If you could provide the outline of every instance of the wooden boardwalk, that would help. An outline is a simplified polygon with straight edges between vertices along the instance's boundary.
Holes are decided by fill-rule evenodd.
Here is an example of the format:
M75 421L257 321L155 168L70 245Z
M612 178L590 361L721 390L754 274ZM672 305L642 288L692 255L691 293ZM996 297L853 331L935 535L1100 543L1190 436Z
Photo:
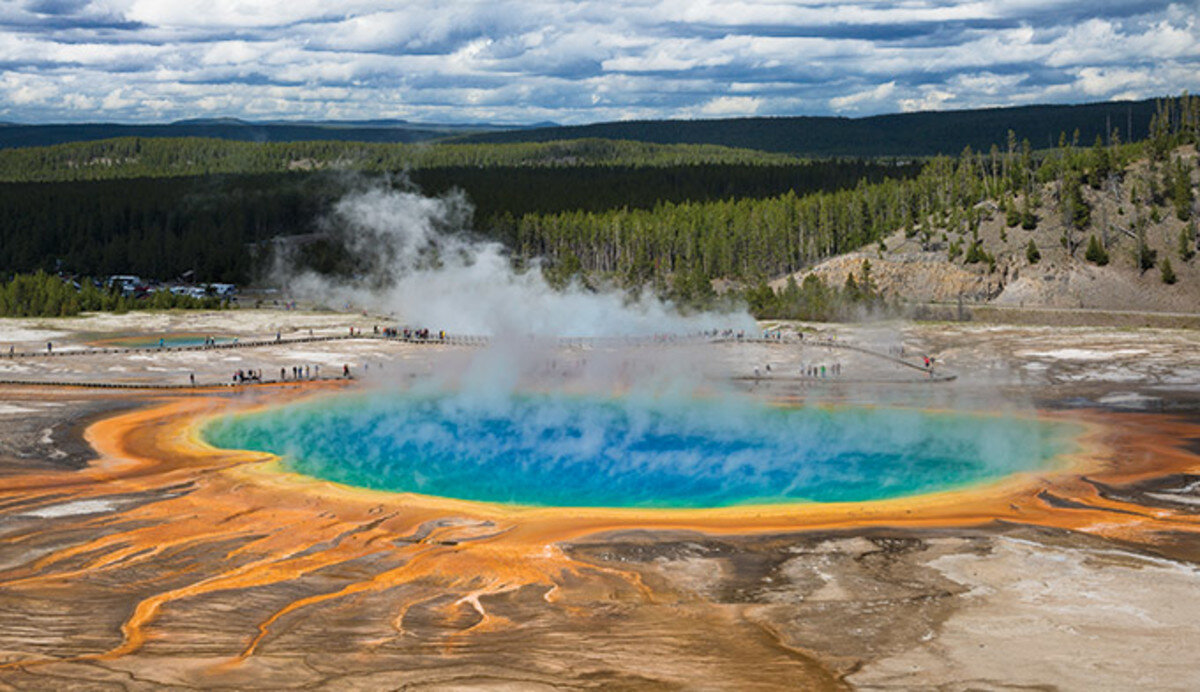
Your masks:
M357 340L367 340L435 347L453 346L483 348L493 343L491 337L478 335L453 335L419 338L370 333L345 334L228 342L204 345L125 347L73 348L57 351L11 351L0 353L0 359L76 358L105 355L165 353L284 347L300 344ZM927 369L922 364L846 342L826 339L771 338L718 335L667 335L639 337L560 337L544 340L562 348L630 348L730 344L761 344L783 347L805 347L834 349L855 352L927 374L926 378L914 378L913 382L949 382L958 378L955 373ZM238 388L262 385L292 385L304 382L351 380L347 377L304 377L297 379L277 379L237 382L201 383L103 382L84 380L46 380L0 379L0 385L133 390L194 390L218 388ZM848 378L772 375L768 376L737 376L730 379L742 381L758 381L859 382Z

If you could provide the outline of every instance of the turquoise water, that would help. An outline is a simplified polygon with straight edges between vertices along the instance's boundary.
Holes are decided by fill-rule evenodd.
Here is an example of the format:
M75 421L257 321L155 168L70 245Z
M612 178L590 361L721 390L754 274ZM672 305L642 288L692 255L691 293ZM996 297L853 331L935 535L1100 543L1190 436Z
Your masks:
M204 335L165 335L158 337L141 337L126 339L122 342L129 348L157 348L161 345L168 348L189 347L193 345L204 345ZM212 342L219 344L232 342L233 338L223 337L213 337Z
M1070 448L1074 426L1025 419L875 408L781 408L739 400L646 400L554 395L528 395L479 400L450 395L375 394L332 397L215 419L202 434L214 446L276 453L295 472L361 487L491 502L549 506L634 507L717 507L754 503L860 501L923 493L998 478L1017 471L1044 468L1052 457Z
M161 335L144 335L114 338L96 342L96 346L110 348L157 348L161 345L169 348L174 347L204 346L206 336L202 334L163 334ZM226 337L214 337L215 344L229 343L233 339Z

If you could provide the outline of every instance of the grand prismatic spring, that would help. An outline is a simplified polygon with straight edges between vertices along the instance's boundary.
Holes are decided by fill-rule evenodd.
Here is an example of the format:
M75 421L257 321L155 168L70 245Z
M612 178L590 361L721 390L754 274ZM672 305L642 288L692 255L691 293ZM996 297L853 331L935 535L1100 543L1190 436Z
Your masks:
M547 506L703 508L762 503L867 501L948 489L1045 467L1053 457L1068 450L1072 426L1027 419L878 408L769 407L747 398L711 400L545 395L481 398L463 395L376 394L335 397L216 420L204 430L204 437L217 447L258 450L283 455L290 470L359 487L522 505Z
M361 336L298 314L292 341L242 332L241 345L197 350L188 343L125 351L96 347L94 329L56 354L15 359L25 380L119 381L137 388L175 376L182 390L4 385L8 469L0 484L0 682L17 688L94 689L99 681L211 688L562 687L771 689L1014 684L1087 688L1095 679L1189 680L1197 628L1188 603L1197 585L1196 416L1200 404L1181 391L1090 383L1051 332L967 330L947 336L928 327L906 327L905 339L942 352L956 379L936 378L872 345L873 334L846 328L833 339L651 346L609 354L608 362L644 364L630 380L542 377L544 363L526 363L514 386L475 389L466 379L428 384L429 374L495 367L471 342L432 345ZM1151 365L1158 381L1194 367L1191 334L1162 334L1152 363L1129 347L1128 332L1093 337L1133 377ZM697 388L639 387L645 373L672 365L697 374ZM534 359L605 361L606 346L572 342ZM260 368L266 381L227 385L229 365ZM984 374L962 366L984 361L1040 379ZM292 379L298 353L326 376ZM840 377L806 376L813 362L842 366Z

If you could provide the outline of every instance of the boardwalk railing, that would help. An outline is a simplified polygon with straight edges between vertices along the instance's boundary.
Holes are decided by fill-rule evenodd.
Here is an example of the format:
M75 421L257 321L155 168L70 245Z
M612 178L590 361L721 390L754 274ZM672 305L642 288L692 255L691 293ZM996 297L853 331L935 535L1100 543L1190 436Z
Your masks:
M956 379L956 374L935 370L899 357L853 344L826 338L762 337L699 333L619 337L559 337L548 340L563 348L672 346L691 344L760 344L837 349L856 352L925 373L928 381L946 382ZM17 351L0 352L0 358L49 358L138 353L158 353L239 349L364 339L420 345L484 347L492 342L491 337L478 335L439 335L426 338L372 333L345 334L228 342L200 345L70 349L58 351ZM288 384L300 381L333 381L347 378L333 377L292 380L282 379L257 382L228 382L205 384L171 384L45 380L37 381L0 379L0 385L22 385L130 389L184 389L218 387L239 387L254 384ZM786 379L778 375L769 377L741 378L737 379Z

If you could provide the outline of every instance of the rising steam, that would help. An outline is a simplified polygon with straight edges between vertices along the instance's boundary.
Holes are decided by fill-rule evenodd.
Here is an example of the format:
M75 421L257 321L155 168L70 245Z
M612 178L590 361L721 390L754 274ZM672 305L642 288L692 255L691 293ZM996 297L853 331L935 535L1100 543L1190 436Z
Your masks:
M351 281L338 281L309 272L297 273L284 267L282 281L297 296L328 304L350 305L394 316L400 323L453 333L498 336L642 336L666 333L687 333L720 328L753 330L756 324L747 313L682 315L671 304L652 297L633 299L619 290L593 290L575 283L557 291L546 282L537 259L518 271L502 244L481 239L471 233L472 206L460 191L435 198L387 184L353 192L339 201L326 221L327 231L339 238L363 272Z
M668 302L572 285L558 291L547 283L536 260L518 268L501 245L471 233L472 206L461 192L431 199L410 188L377 185L351 193L338 202L325 222L362 270L348 281L285 270L286 282L293 294L333 305L347 304L392 316L398 324L450 333L492 336L488 349L447 349L431 360L403 359L372 369L368 378L380 385L366 399L313 402L262 416L229 419L208 429L219 444L277 452L301 472L368 487L414 491L488 501L589 506L639 505L718 506L748 502L866 499L895 496L976 481L1042 465L1061 449L1059 433L1021 418L935 416L897 409L777 410L758 397L740 395L730 382L730 361L747 355L699 341L659 338L719 329L757 331L748 313L683 315ZM890 394L870 385L841 394L882 403ZM592 341L583 346L560 337L648 337L653 339ZM908 407L924 390L896 390ZM891 345L894 332L875 334ZM805 344L818 358L833 357Z

